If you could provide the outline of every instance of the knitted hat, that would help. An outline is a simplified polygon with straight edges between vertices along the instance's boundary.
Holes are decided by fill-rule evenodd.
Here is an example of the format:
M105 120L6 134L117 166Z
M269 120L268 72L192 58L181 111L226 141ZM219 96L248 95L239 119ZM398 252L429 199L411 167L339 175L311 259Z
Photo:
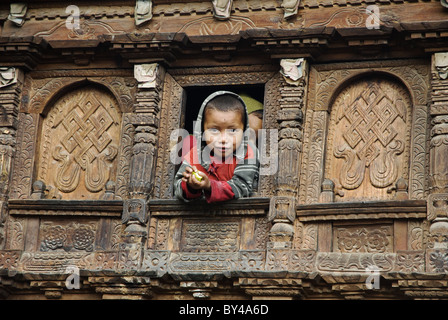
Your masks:
M247 110L247 114L249 114L255 111L259 110L263 110L263 104L255 99L249 96L246 92L243 92L238 95L242 98L242 99L246 105Z

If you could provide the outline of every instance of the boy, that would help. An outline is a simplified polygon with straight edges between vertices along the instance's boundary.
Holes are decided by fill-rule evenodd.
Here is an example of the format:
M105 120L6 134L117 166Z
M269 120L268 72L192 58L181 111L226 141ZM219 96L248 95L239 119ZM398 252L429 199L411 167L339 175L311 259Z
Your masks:
M174 187L176 196L185 201L189 201L204 197L208 203L230 200L249 196L252 191L254 181L258 174L258 161L257 150L249 140L246 131L249 127L248 122L248 117L244 101L235 93L228 91L218 91L206 98L201 107L194 128L193 136L183 146L189 145L189 151L185 154L184 159L175 177Z

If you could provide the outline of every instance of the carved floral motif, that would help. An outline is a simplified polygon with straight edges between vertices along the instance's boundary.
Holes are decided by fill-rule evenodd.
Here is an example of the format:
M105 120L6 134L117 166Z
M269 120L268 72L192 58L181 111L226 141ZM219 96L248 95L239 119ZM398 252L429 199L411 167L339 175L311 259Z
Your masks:
M43 238L41 244L41 250L45 251L61 249L68 251L72 249L87 251L92 251L95 239L96 228L96 224L90 224L72 223L65 225L47 222L42 225Z
M376 227L370 227L353 227L337 228L335 232L335 244L339 252L367 252L371 253L378 252L391 252L393 243L392 240L392 229L390 226Z

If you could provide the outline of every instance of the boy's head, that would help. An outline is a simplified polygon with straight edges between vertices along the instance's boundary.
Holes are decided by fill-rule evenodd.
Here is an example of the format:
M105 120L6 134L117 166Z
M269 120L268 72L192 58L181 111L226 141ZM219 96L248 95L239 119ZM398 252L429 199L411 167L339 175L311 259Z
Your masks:
M224 159L232 155L242 142L246 125L246 110L244 104L238 97L231 94L224 94L216 97L208 102L204 109L203 116L203 126L204 138L207 146L212 151L214 156Z

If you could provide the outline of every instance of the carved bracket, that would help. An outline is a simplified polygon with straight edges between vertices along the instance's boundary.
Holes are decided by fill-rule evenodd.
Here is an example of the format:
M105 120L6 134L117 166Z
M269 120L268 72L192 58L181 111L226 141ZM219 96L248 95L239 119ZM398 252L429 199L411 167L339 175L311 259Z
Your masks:
M134 68L134 76L137 81L138 81L138 88L154 88L156 87L156 83L158 72L158 65L159 64L156 63L152 64L145 64L135 65Z
M20 27L24 24L27 11L27 4L25 3L11 3L10 6L10 12L8 16L8 20L12 21L16 26Z
M146 224L148 220L147 207L145 199L132 199L128 200L125 200L123 208L122 224L128 224L128 225L137 223L140 224Z
M136 26L138 26L146 22L151 20L153 15L152 12L152 1L150 0L136 0L135 11L134 17Z
M284 77L285 81L290 84L298 86L300 84L300 80L305 76L306 70L306 61L303 57L298 59L282 59L280 63L281 69L281 73Z
M293 235L294 235L294 228L293 224L296 216L295 201L294 197L275 196L271 198L269 214L268 215L268 220L273 222L273 225L270 231L270 240L272 248L290 248Z
M434 65L440 79L444 80L448 78L448 52L439 52L434 54Z
M213 10L214 17L219 20L226 20L230 18L233 0L212 0Z
M287 19L295 16L296 15L297 15L299 4L300 6L300 0L283 0L282 4L281 5L284 9L284 18Z
M437 218L448 218L448 193L439 193L435 194L431 194L428 196L427 205L427 218L429 221L433 221Z
M430 247L435 248L448 248L448 193L439 193L437 194L429 194L427 202L427 218L431 223L429 231L429 236L428 240Z
M0 67L0 88L12 85L16 83L17 83L17 78L18 74L17 70L13 67Z

